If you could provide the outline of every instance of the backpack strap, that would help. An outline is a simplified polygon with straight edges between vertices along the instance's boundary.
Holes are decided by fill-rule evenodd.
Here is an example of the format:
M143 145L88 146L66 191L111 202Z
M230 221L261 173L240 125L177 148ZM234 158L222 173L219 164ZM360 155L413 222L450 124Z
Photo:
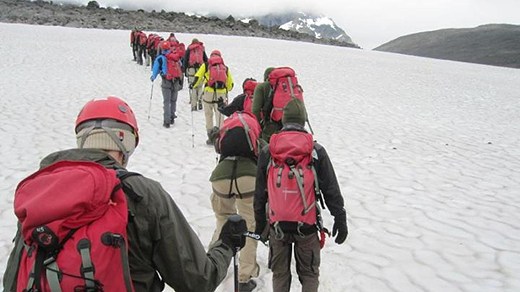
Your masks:
M238 112L237 114L239 119L243 126L245 131L246 136L250 149L250 150L254 152L254 148L251 140L249 134L250 130L249 126L245 121L241 112Z
M126 178L133 176L141 176L141 174L134 172L130 172L125 169L119 168L116 171L117 176L120 180L122 184L122 187L123 191L127 197L131 199L132 201L139 202L143 199L143 197L136 193L133 189L129 184L125 183Z
M96 284L94 276L94 269L91 257L91 244L89 240L84 238L78 242L77 247L79 253L81 257L81 265L80 272L85 281L85 287L87 291L96 287Z
M288 164L289 167L291 171L296 179L299 190L304 207L302 214L303 215L307 214L307 213L316 205L314 201L311 205L308 205L305 196L303 181L303 172L301 168L296 169L294 165L295 164ZM315 173L314 171L315 181L316 179Z

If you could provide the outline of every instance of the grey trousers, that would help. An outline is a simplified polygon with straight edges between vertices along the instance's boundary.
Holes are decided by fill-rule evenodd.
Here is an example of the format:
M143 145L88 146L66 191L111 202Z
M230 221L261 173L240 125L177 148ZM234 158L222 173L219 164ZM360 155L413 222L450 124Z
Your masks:
M172 80L168 80L163 77L161 86L163 98L163 124L170 124L175 116L176 110L176 105L178 96L178 92L180 89L180 82L178 79Z

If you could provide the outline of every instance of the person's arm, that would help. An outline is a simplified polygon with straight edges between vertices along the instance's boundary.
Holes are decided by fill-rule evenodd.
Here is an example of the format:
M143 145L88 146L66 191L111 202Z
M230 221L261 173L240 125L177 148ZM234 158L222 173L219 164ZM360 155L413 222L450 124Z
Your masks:
M3 291L8 292L12 292L17 291L17 283L18 269L22 253L23 245L23 241L21 237L21 227L19 223L16 235L14 239L14 247L9 256L5 272L3 276Z
M146 213L149 218L150 233L152 248L151 258L153 267L157 270L162 280L177 291L214 291L227 275L227 271L233 255L233 250L219 240L212 245L207 252L200 240L170 195L156 182L152 183L146 178L132 177L126 180L136 179L147 180L149 184L145 187L139 186L133 188L137 193L148 192L148 204L142 207L146 209ZM144 199L136 205L145 203Z
M229 117L231 115L235 112L238 111L242 111L243 109L243 104L245 96L246 95L242 93L234 98L232 102L226 106L217 108L219 109L217 110L224 115Z
M189 58L190 50L189 48L187 49L186 49L185 53L182 59L182 63L183 71L184 74L187 74L187 70Z
M202 64L199 68L197 72L196 72L194 76L195 78L195 83L193 84L193 88L195 88L199 86L201 82L205 79L204 76L206 72L206 64Z
M232 90L234 86L233 79L232 75L228 67L227 73L226 86L227 92L231 91Z
M155 60L153 65L152 70L151 80L154 81L159 73L161 66L162 68L162 63L166 63L161 59L165 57L161 55L159 55Z
M261 151L259 155L258 162L255 188L254 201L254 207L256 226L255 233L262 234L262 233L267 225L266 205L268 200L267 185L267 168L270 158L269 150L268 149L268 145L261 149Z
M254 92L253 97L252 112L256 117L259 123L262 124L262 114L261 116L262 109L264 105L265 99L265 92L264 88L269 86L264 82L257 85Z
M317 143L315 143L315 147L318 157L316 166L316 170L318 177L318 181L320 189L323 195L324 201L332 216L341 216L346 214L344 207L344 199L342 195L332 163L324 147Z

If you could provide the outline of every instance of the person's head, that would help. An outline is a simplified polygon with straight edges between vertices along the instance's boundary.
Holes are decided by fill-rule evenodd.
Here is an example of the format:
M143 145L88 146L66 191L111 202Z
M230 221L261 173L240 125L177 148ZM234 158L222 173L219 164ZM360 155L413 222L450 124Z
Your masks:
M253 93L257 85L257 83L255 79L253 78L246 78L243 83L242 86L244 94L245 93Z
M160 45L161 50L164 51L169 50L171 49L171 45L170 42L166 41L163 41Z
M139 142L138 127L134 113L127 103L115 96L109 96L102 99L94 99L87 102L79 113L76 120L75 130L78 148L92 148L104 150L109 152L114 150L122 154L121 162L125 167L128 162L129 157L134 151Z
M199 40L197 38L193 38L192 40L192 44L199 43Z
M269 67L265 69L264 74L264 81L267 81L268 79L269 74L276 68L273 67Z
M307 114L305 106L303 102L300 99L292 98L283 109L282 123L284 127L289 124L294 124L299 125L303 127L307 119Z
M210 57L213 56L218 56L222 57L221 54L222 53L218 50L213 50L210 55Z

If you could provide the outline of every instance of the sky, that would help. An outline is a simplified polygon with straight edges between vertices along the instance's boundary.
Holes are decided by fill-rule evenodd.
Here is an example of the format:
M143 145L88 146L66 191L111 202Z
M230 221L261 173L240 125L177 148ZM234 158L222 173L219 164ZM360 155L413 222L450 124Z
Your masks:
M177 34L178 39L186 43L194 37L203 39L207 50L219 49L237 85L249 76L260 79L267 66L290 66L296 71L316 140L325 147L335 169L348 216L349 236L342 246L328 238L321 255L320 291L381 292L520 292L520 123L520 70L514 69L299 42L249 37ZM129 161L128 168L160 182L173 198L204 245L208 247L216 222L210 203L211 186L208 180L217 158L213 148L207 146L203 111L190 112L187 87L179 92L176 123L169 129L162 128L162 99L159 79L151 86L150 68L134 63L128 41L129 31L73 28L0 23L0 33L3 37L2 57L10 62L0 62L0 139L0 235L0 283L16 228L16 218L13 211L13 194L18 182L36 170L41 159L52 152L75 147L74 122L81 107L90 99L116 95L126 100L134 110L139 126L139 144ZM257 258L261 269L256 292L270 292L272 275L267 266L268 247L258 245ZM217 292L233 291L232 267ZM333 219L327 209L323 213L325 226L332 228ZM291 291L301 291L294 269ZM30 54L20 55L20 48L32 47ZM229 97L237 96L241 89L233 88ZM331 76L328 68L336 68Z
M382 0L275 0L258 0L254 1L234 0L174 0L98 0L102 6L143 8L149 10L154 9L181 12L208 13L212 12L245 16L261 14L287 9L293 9L321 13L333 19L357 44L366 49L371 49L401 36L413 33L448 28L462 28L475 27L482 24L499 23L520 24L520 1L516 0ZM88 0L67 0L63 2L70 2L86 4Z

